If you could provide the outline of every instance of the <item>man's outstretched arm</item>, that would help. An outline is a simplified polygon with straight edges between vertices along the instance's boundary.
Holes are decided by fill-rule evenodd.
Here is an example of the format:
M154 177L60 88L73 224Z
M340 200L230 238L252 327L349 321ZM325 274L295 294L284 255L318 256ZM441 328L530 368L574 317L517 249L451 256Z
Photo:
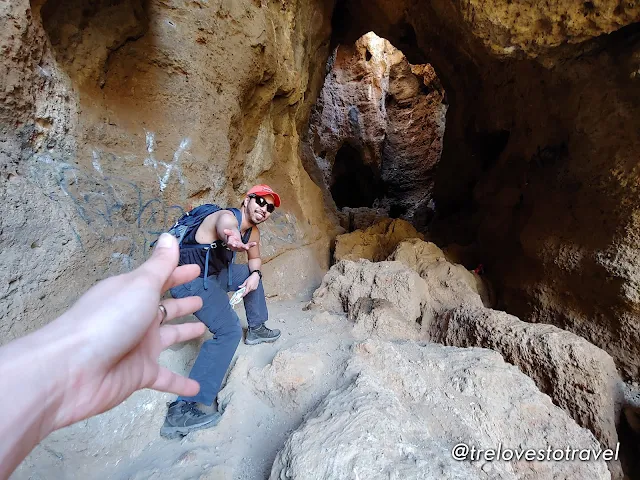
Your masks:
M215 227L218 239L224 240L229 249L235 251L246 251L257 244L254 242L249 242L246 244L242 242L239 226L235 215L230 212L225 212L219 216L216 222Z

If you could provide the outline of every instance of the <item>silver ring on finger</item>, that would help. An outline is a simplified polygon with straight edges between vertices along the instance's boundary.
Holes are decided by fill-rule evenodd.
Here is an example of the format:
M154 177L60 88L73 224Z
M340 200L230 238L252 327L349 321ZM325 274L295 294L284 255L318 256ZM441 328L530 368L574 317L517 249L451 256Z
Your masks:
M162 318L160 324L161 325L164 323L167 317L167 311L164 305L160 304L159 305L158 307L162 316Z

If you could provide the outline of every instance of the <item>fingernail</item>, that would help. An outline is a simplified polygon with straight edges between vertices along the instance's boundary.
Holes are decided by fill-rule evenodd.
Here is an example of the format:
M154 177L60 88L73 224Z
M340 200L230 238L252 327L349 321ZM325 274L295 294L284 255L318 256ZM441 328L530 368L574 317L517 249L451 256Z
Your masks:
M171 247L173 242L172 235L171 235L167 233L163 233L159 238L157 244L157 248L169 248Z

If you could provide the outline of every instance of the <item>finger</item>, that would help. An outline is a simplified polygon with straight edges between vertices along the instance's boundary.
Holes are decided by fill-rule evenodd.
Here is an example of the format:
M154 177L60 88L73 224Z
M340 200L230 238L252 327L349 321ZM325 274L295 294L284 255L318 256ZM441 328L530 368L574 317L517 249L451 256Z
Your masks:
M162 303L166 310L167 314L165 321L169 321L195 312L201 309L203 304L202 299L197 296L191 296L178 299L166 299L162 301Z
M199 276L200 270L199 265L195 264L190 264L188 265L183 265L176 268L165 283L163 287L163 292L168 290L173 287L187 283Z
M255 242L249 242L247 245L248 248L251 248L257 245L257 242L253 241Z
M152 288L160 290L167 281L178 264L179 252L178 246L176 238L169 234L163 233L158 240L155 248L151 257L132 273L144 276L151 284Z
M195 322L193 323L186 323L178 325L165 325L160 328L160 341L162 350L163 350L175 344L191 340L204 334L206 326L200 322Z
M171 393L187 397L195 396L200 391L200 386L198 382L192 379L187 378L170 371L164 367L160 367L158 374L154 382L148 387L156 390Z

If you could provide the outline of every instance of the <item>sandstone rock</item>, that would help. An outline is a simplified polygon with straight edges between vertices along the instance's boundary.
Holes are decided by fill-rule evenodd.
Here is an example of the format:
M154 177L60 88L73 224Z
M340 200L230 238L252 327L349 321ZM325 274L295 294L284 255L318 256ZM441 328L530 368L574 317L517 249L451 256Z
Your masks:
M637 170L640 141L636 127L640 122L640 99L637 94L640 66L640 49L635 34L639 4L614 1L576 2L559 1L550 6L537 2L518 3L504 0L454 2L447 0L420 2L350 0L342 4L340 28L334 29L335 42L349 43L371 29L403 51L411 62L428 57L451 100L447 114L446 133L433 194L436 213L428 231L443 244L477 245L477 256L488 270L505 309L527 321L553 324L584 337L612 355L626 380L640 380L640 256L637 251L640 228L640 177ZM507 62L496 59L495 55L513 57Z
M325 371L326 367L323 361L317 354L304 350L288 349L277 353L269 365L261 369L251 369L248 373L248 379L259 393L277 407L287 409L294 408L301 401L307 390L311 390Z
M555 403L575 419L578 424L591 430L605 448L615 448L618 438L616 430L622 398L621 383L613 360L607 353L578 336L550 325L526 323L511 315L498 311L474 307L461 307L452 311L442 318L441 323L432 329L432 339L445 344L463 347L480 347L489 348L502 354L505 360L517 366L536 382L541 391L549 395Z
M364 230L388 218L389 215L387 210L380 208L359 207L357 208L344 207L341 211L343 215L341 221L341 225L347 232L351 232L355 230Z
M404 240L398 244L395 250L391 253L387 259L391 261L395 260L400 261L409 267L417 271L422 276L432 264L441 261L448 261L443 251L434 243L415 238Z
M281 194L284 203L265 228L263 255L268 260L292 249L324 242L323 253L328 258L328 240L335 228L325 214L322 193L309 178L299 160L298 122L310 111L322 81L330 31L331 6L320 4L290 4L278 10L251 0L242 0L223 5L208 2L102 1L21 1L0 6L0 41L6 62L0 69L0 219L3 274L0 283L0 309L7 312L0 323L2 343L42 325L62 312L85 288L103 277L132 269L148 256L150 243L190 205L208 202L237 206L250 184L268 182ZM298 293L306 294L320 282L321 272L309 268ZM301 55L301 44L319 56Z
M435 168L439 161L442 148L447 105L444 99L444 90L431 65L411 65L403 55L387 41L370 32L357 39L354 45L339 45L334 51L320 96L312 113L307 136L311 148L305 151L307 169L315 171L322 187L333 195L333 200L338 207L382 207L393 216L407 219L420 229L426 227L434 212L431 195ZM354 228L361 228L369 225L360 225Z
M418 322L410 323L390 301L381 299L361 297L356 303L350 313L350 317L355 321L354 334L358 338L367 337L376 337L386 340L418 340L422 338Z
M436 281L446 288L454 290L461 296L466 296L464 292L467 288L480 296L484 305L488 307L493 306L495 301L488 283L477 274L468 270L461 265L450 263L442 250L433 243L423 241L419 239L410 239L400 243L388 258L389 261L399 261L418 272L427 282ZM455 281L459 285L454 285Z
M414 227L406 221L398 219L386 219L362 231L357 231L337 236L334 257L336 261L345 260L357 260L361 258L373 261L380 261L385 260L396 247L399 242L408 238L415 238L424 239L423 235L416 231Z
M422 318L422 311L429 301L429 296L426 284L416 272L407 268L399 262L386 262L374 263L364 260L357 262L344 260L331 267L325 276L321 285L314 293L308 308L320 308L331 312L353 314L360 299L379 299L388 300L402 315L409 322L414 322Z
M626 377L640 378L640 319L638 234L640 223L637 126L640 122L638 45L635 36L638 4L614 1L537 3L494 0L487 2L352 0L338 3L339 11L333 12L331 2L273 3L244 0L229 2L106 2L17 0L0 4L0 38L4 60L0 70L0 220L1 239L0 310L7 312L0 329L3 342L36 328L62 311L85 286L106 275L131 268L145 258L150 234L163 229L188 202L205 199L236 204L245 186L259 177L283 192L303 231L305 245L332 229L325 219L322 195L300 166L298 142L324 76L328 44L374 29L405 50L411 59L429 57L453 100L448 113L445 144L434 187L440 228L453 224L448 236L465 245L477 240L482 258L488 258L509 310L536 322L554 322L587 338L613 354ZM161 406L153 406L154 415L147 418L148 397L133 397L132 402L101 419L72 428L50 439L71 446L79 477L95 474L82 448L103 463L106 445L120 442L124 450L146 443L126 436L135 417L146 427L161 418ZM38 475L69 476L57 464L56 449L46 444L29 460L25 478ZM493 58L489 52L515 57L507 63ZM285 243L274 255L300 244ZM332 13L339 19L330 38ZM522 57L537 57L541 64Z
M352 318L369 310L366 302L356 307L359 301L368 299L377 301L386 300L396 309L404 320L408 330L399 329L408 335L405 339L414 338L413 329L418 322L424 338L427 338L438 318L445 312L464 304L482 307L482 299L465 281L467 272L463 267L450 264L445 261L437 262L426 269L424 277L420 277L416 271L397 261L389 261L373 263L363 260L356 262L343 260L332 267L324 278L321 286L314 293L308 308L321 308L332 312L348 314ZM411 248L400 250L415 254L415 250ZM399 255L411 264L407 256ZM365 306L364 310L360 310L360 306Z
M479 295L470 288L466 277L444 259L444 255L435 245L419 241L402 243L397 252L397 256L423 273L420 281L410 275L396 261L375 263L343 261L333 266L314 295L310 306L340 313L344 312L356 321L355 334L400 339L424 339L462 347L476 346L494 349L504 355L505 360L519 367L536 382L540 389L547 394L582 426L589 428L606 447L615 447L617 440L616 424L620 413L619 377L611 356L578 336L549 325L529 324L505 313L484 308ZM611 464L612 472L619 473L617 464ZM391 287L386 292L380 288L383 284ZM415 316L417 311L422 313L419 319ZM418 332L416 320L421 324Z
M329 266L329 256L327 250L328 246L326 241L321 241L314 244L290 249L273 258L264 264L261 269L263 273L265 293L266 297L276 297L280 299L302 298L308 299L312 293L321 283L323 277Z
M439 479L444 478L522 478L551 479L560 478L609 479L605 461L583 462L578 461L548 462L484 462L454 461L451 456L452 447L462 442L476 448L497 448L499 442L506 448L600 448L591 433L579 427L545 395L539 392L533 382L514 367L505 364L497 353L479 349L461 349L432 345L369 341L356 348L342 387L330 393L289 439L276 458L270 479L399 478Z
M628 4L621 8L614 2L557 3L547 7L535 2L530 2L522 11L510 8L510 4L497 0L486 3L475 0L466 0L462 6L463 16L478 37L494 52L501 55L512 56L518 49L534 57L545 50L566 43L577 43L589 38L612 32L638 18L640 14L640 7L634 4Z

